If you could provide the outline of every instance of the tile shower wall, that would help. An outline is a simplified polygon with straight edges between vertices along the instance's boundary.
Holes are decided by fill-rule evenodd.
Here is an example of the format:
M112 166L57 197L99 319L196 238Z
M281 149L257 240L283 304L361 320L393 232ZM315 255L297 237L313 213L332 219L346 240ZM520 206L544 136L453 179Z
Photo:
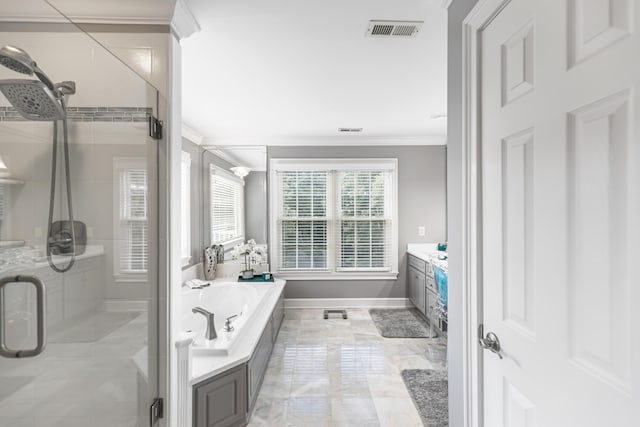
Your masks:
M54 81L71 80L76 82L77 93L68 99L72 191L75 219L86 223L89 244L103 246L104 277L94 279L104 281L103 297L109 300L148 298L149 290L146 282L129 282L118 280L114 275L114 244L118 243L114 234L114 206L115 200L114 179L114 158L137 158L146 160L148 156L147 115L157 103L157 91L146 84L127 67L115 60L111 54L86 37L79 37L75 28L66 26L56 26L53 32L27 33L18 31L9 24L0 26L0 38L4 43L24 48ZM24 239L27 245L44 245L47 224L52 146L52 122L30 122L23 120L4 97L0 95L0 140L2 148L0 155L14 178L24 181L23 185L13 186L8 193L8 202L12 204L9 213L0 223L0 240ZM1 67L0 79L22 78L22 76ZM56 194L63 194L62 175L58 175ZM56 202L56 218L64 216L60 201ZM24 31L37 31L38 24L28 24ZM138 35L134 34L123 46L135 44ZM112 36L112 40L123 40L127 35ZM28 157L21 154L26 148L31 153ZM128 52L133 56L135 47Z
M67 117L69 121L94 122L146 122L148 119L148 115L152 113L152 108L146 107L67 107ZM0 109L0 121L28 121L20 115L15 108L2 106Z

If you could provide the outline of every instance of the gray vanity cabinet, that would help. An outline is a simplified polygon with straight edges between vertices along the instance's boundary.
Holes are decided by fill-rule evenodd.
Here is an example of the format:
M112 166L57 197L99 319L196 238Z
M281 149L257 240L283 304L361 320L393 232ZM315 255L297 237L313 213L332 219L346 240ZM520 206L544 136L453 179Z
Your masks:
M246 424L247 405L246 394L246 368L243 364L203 382L194 387L194 427L224 427L241 426Z
M426 262L412 255L409 255L408 267L409 297L411 301L422 313L426 315Z

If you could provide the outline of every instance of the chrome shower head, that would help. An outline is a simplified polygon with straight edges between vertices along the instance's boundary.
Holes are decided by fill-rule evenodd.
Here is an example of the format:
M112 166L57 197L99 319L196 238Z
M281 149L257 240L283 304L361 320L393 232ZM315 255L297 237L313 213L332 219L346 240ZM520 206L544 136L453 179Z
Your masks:
M0 48L0 64L10 69L10 70L29 75L35 74L50 90L54 91L54 84L42 70L40 70L36 63L26 51L14 46L8 45Z
M13 80L0 80L0 90L21 115L28 120L42 121L61 120L66 117L66 113L61 103L52 90L51 90L42 81L32 80L15 79Z

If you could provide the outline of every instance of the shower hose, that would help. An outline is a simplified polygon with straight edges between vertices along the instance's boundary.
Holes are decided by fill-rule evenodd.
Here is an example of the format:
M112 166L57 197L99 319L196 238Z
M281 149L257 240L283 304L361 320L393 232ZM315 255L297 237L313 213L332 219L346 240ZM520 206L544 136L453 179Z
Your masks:
M68 129L66 118L62 120L63 126L63 148L64 154L67 203L70 227L70 238L64 236L66 230L61 230L56 236L52 236L53 217L57 170L58 140L58 120L53 121L53 144L52 169L48 225L46 251L47 261L51 268L56 272L63 273L71 269L75 262L75 229L72 205L69 152L68 143ZM51 250L52 246L58 246L71 244L72 248L71 259L66 266L60 267L55 264L52 258Z

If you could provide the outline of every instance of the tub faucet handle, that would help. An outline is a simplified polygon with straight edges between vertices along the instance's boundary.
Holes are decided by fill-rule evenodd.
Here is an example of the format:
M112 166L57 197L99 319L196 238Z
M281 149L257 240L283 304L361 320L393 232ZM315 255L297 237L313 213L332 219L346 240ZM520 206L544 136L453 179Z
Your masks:
M206 317L207 321L207 329L205 334L206 340L212 340L217 338L216 329L215 331L214 313L208 311L200 307L196 307L192 309L193 313L201 314Z
M234 328L231 324L232 319L233 319L239 316L237 315L233 315L231 316L226 318L224 329L225 332L230 332L234 330Z

